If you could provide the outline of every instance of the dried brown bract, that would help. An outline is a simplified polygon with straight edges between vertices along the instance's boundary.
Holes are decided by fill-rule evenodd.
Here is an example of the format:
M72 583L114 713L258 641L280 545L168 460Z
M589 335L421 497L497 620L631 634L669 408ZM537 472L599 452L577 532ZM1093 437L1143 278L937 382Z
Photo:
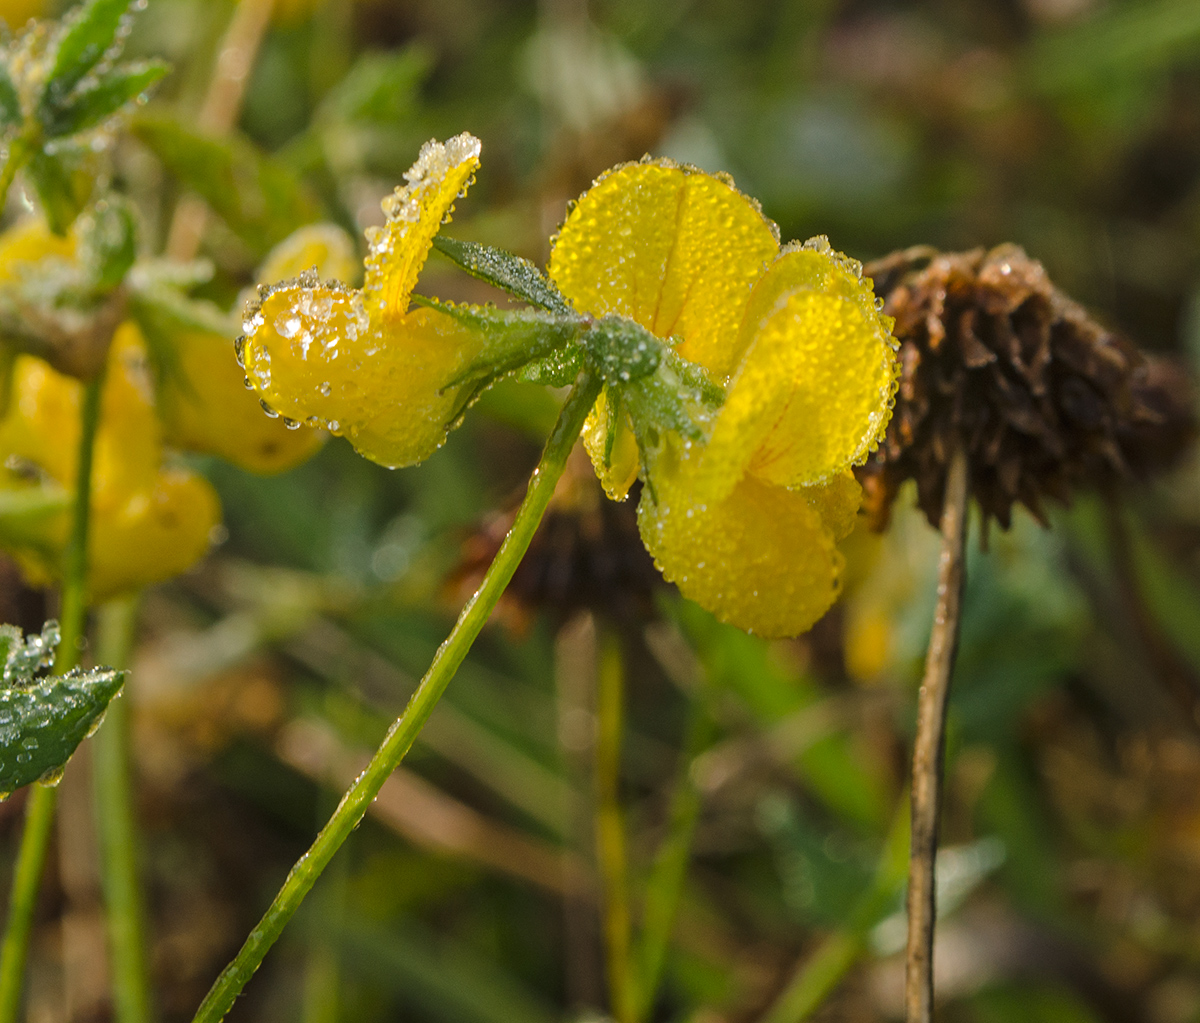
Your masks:
M1123 479L1143 478L1175 462L1196 431L1191 384L1175 363L1145 355L1129 342L1103 327L1051 283L1042 265L1013 244L987 250L942 254L925 246L896 253L865 267L895 324L900 346L901 380L894 415L881 446L859 473L874 528L885 527L899 486L910 477L916 480L919 506L936 528L941 515L948 462L957 442L965 446L970 468L970 489L985 515L1008 527L1014 502L1022 502L1043 525L1045 497L1067 503L1075 489L1108 487Z

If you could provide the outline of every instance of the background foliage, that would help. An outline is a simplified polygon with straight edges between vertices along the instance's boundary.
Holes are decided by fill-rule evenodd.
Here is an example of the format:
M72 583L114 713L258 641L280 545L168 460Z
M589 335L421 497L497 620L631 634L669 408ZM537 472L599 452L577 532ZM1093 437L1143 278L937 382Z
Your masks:
M567 204L606 166L650 152L730 172L791 238L820 233L862 260L922 241L953 250L1013 240L1044 262L1054 281L1147 349L1200 360L1200 10L1191 0L822 0L810 3L438 0L280 0L252 69L236 136L208 141L193 129L234 5L220 0L151 0L127 42L130 59L164 57L174 67L116 155L116 186L133 200L153 252L162 251L175 202L190 188L212 206L202 250L217 269L202 293L228 308L268 248L306 220L334 218L359 238L423 141L468 129L483 140L484 170L448 234L509 248L541 263ZM971 550L964 631L951 713L940 977L949 1021L1200 1020L1200 738L1171 695L1169 672L1200 688L1200 464L1194 458L1166 482L1132 494L1119 516L1092 499L1055 511L1049 532L1018 512L1013 530ZM555 410L539 391L504 384L426 465L392 474L360 459L340 440L288 475L261 480L215 459L196 461L221 492L226 524L201 568L146 597L132 682L154 973L163 1019L186 1019L423 671L462 599L480 521L513 503ZM611 598L598 612L625 640L628 700L623 782L635 893L644 893L674 777L686 770L700 798L695 853L655 1019L705 1021L759 1019L831 934L850 947L848 978L817 1009L828 1020L887 1020L899 1011L899 892L887 842L901 804L916 678L929 628L937 540L918 515L899 512L887 536L851 538L849 594L807 638L769 645L725 627L663 590L649 615L629 598ZM548 1021L598 1013L604 1005L598 924L585 888L570 886L592 860L588 685L594 634L581 619L513 603L473 651L417 747L236 1009L236 1019ZM78 760L64 782L56 883L43 898L30 984L30 1019L105 1019L108 1012L93 841L70 799ZM47 599L3 568L3 620L40 629ZM417 290L450 298L496 299L435 254ZM697 759L680 764L690 713L712 723ZM3 856L13 856L20 797L0 806Z

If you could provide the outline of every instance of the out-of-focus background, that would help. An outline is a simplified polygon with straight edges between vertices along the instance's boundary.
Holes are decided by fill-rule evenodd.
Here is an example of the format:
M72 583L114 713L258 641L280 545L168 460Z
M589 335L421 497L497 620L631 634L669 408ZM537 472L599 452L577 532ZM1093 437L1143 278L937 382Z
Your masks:
M1142 347L1200 368L1200 5L1193 0L543 0L278 0L247 75L238 130L301 185L312 210L360 237L425 140L470 131L482 139L482 171L446 233L504 247L542 263L569 202L604 168L648 153L730 173L791 239L827 233L835 247L865 261L920 242L954 251L1015 241L1042 262L1056 284ZM638 906L681 771L701 800L694 852L654 1020L708 1023L761 1020L830 934L855 947L817 1019L894 1020L900 1012L901 893L892 886L866 929L861 912L903 799L915 695L932 608L937 536L903 498L887 534L850 537L848 594L807 637L769 644L729 629L656 583L626 516L601 506L584 467L498 619L484 634L414 750L256 977L230 1019L525 1023L602 1018L607 1003L593 877L592 688L597 633L623 637L628 691L622 789ZM1166 478L1125 492L1120 508L1085 495L1041 528L1023 511L981 551L973 533L964 630L950 718L938 971L943 1020L976 1023L1192 1023L1200 1019L1200 735L1192 701L1200 707L1200 455ZM220 491L226 521L211 555L193 572L146 595L131 691L154 980L163 1020L186 1020L405 701L467 594L531 468L556 408L546 392L509 383L494 389L427 464L393 473L362 460L340 439L293 472L263 480L215 459L197 462ZM64 780L62 821L35 937L28 1018L36 1023L110 1018L85 753ZM175 65L153 102L188 118L201 109L237 6L224 0L151 0L134 24L129 49ZM199 251L217 267L203 294L228 305L268 248L293 227L264 210L260 243L210 216ZM161 252L182 187L132 138L116 152L116 185L137 200L150 247ZM453 299L499 300L434 254L417 291ZM4 619L39 627L46 601L6 568ZM9 877L23 802L0 805L0 876ZM696 719L710 723L697 757L681 754ZM3 4L11 22L61 5Z

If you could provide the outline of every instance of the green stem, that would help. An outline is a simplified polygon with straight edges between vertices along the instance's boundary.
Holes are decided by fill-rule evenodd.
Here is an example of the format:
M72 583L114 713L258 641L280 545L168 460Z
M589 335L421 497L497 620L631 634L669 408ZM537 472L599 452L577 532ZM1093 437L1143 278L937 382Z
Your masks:
M144 913L139 882L137 848L130 759L130 697L127 680L125 694L109 704L104 727L98 731L92 741L96 812L99 829L102 879L109 936L116 1023L149 1023L152 1017L144 934ZM136 595L108 602L98 612L97 661L113 668L127 668L134 643L139 602Z
M0 1023L15 1023L19 1015L26 958L37 895L55 814L56 789L34 782L28 799L25 824L15 868L7 924L0 950ZM65 558L60 620L61 638L52 670L61 675L79 665L86 624L87 596L87 544L94 440L99 419L102 374L88 384L84 390L71 535Z
M18 171L34 154L41 139L41 128L37 121L30 121L9 145L8 155L0 169L0 215L3 215L6 204L7 195Z
M451 633L439 649L401 717L392 726L382 744L304 856L294 866L278 894L236 956L216 980L196 1014L193 1023L215 1023L222 1020L327 864L363 816L387 778L407 753L510 580L533 537L601 385L599 378L586 369L568 396L510 530L478 590L465 606Z
M631 956L631 927L628 891L626 842L619 792L621 739L622 735L624 673L619 638L610 630L601 633L597 685L597 732L595 750L596 822L597 861L601 880L606 963L609 982L610 1013L618 1023L636 1023L637 1003Z
M688 728L668 815L668 831L656 854L647 883L642 920L642 934L639 951L639 1019L647 1019L651 1015L686 878L694 832L701 808L701 795L691 775L694 760L710 742L714 733L714 725L704 693L691 697Z
M910 821L907 796L899 801L899 808L883 847L872 884L856 903L844 925L827 936L818 948L796 971L792 979L759 1023L800 1023L813 1015L866 952L871 931L893 908L904 885L909 853Z

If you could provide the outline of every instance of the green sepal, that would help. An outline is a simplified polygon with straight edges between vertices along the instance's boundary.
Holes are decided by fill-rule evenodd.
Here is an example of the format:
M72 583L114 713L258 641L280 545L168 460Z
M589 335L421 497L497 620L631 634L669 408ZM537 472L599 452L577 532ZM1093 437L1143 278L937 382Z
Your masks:
M554 387L565 387L573 383L582 369L585 361L583 351L575 344L530 361L515 374L520 381Z
M657 370L667 349L662 341L631 319L610 314L594 321L580 339L589 361L606 383L611 386L618 386L647 377Z
M101 669L36 678L36 673L47 666L58 639L58 626L48 622L41 635L22 639L20 631L11 626L0 626L0 648L4 656L3 678L0 682L0 796L35 781L53 782L80 743L97 728L111 700L119 693L124 681L124 672Z
M688 440L699 440L704 437L705 427L724 399L724 391L709 379L700 367L684 359L671 349L665 349L663 359L654 372L620 388L641 448L642 436L653 430L669 430ZM650 435L649 441L655 445L658 441Z
M53 138L78 133L97 125L143 95L146 91L168 73L170 66L161 60L138 61L112 69L91 88L78 91L62 105L44 112L44 129L46 137Z
M540 309L560 315L574 315L572 308L553 283L530 261L500 249L473 242L465 242L438 235L433 240L434 247L466 272Z
M188 188L196 192L259 257L300 226L320 219L320 207L297 177L285 165L259 152L251 143L241 138L214 138L194 132L171 117L143 112L133 117L130 131L152 150L168 170Z
M123 19L131 5L130 0L88 0L64 19L55 54L53 66L38 103L40 122L49 123L63 106L71 92L103 58L116 56L111 51L121 45L118 34Z
M53 232L64 236L92 197L97 179L94 154L82 147L67 145L59 147L52 156L39 148L33 153L26 168L36 191L48 224Z
M0 134L21 125L23 118L19 96L8 70L7 59L0 60Z

